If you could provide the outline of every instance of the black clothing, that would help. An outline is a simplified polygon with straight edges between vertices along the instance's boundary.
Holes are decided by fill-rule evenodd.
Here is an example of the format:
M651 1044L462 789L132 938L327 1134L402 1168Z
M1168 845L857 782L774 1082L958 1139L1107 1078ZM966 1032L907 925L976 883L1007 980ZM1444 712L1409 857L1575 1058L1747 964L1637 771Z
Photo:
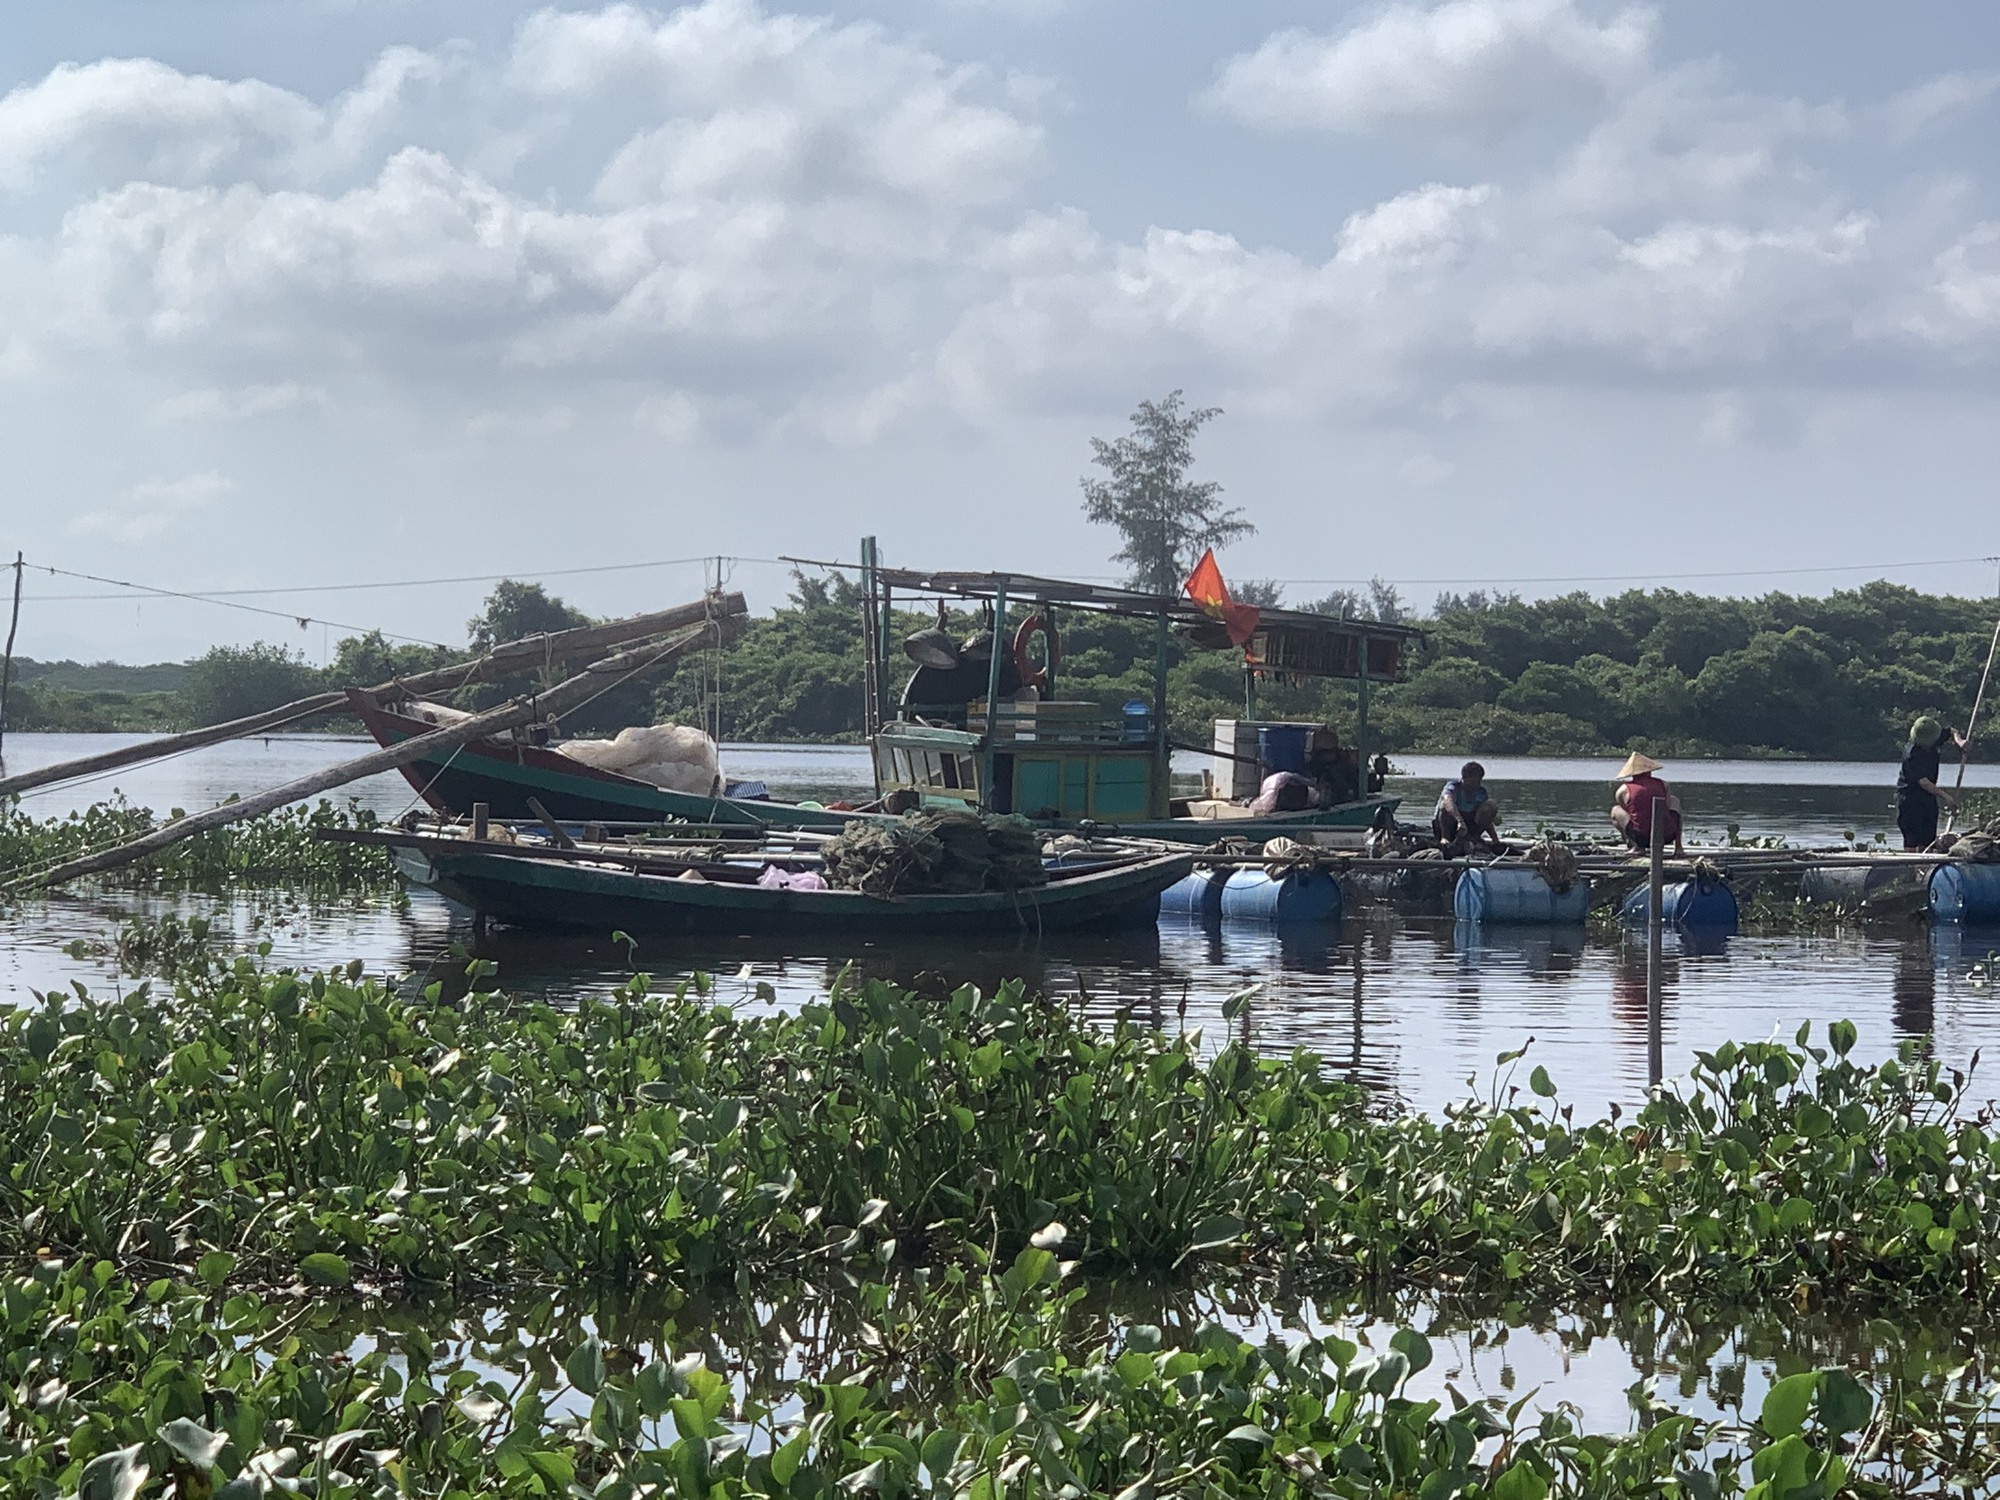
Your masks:
M1897 823L1906 848L1925 848L1937 839L1940 804L1937 794L1924 789L1919 783L1928 779L1934 786L1939 784L1942 757L1938 745L1922 746L1912 743L1907 749L1900 768L1896 786Z
M1896 788L1899 805L1911 797L1928 801L1934 808L1936 801L1935 795L1922 789L1918 782L1926 779L1937 785L1941 764L1941 756L1937 746L1920 746L1913 743L1907 749L1900 768Z
M1897 823L1906 849L1922 850L1936 841L1939 831L1939 805L1936 797L1918 793L1923 802L1899 800L1897 808Z

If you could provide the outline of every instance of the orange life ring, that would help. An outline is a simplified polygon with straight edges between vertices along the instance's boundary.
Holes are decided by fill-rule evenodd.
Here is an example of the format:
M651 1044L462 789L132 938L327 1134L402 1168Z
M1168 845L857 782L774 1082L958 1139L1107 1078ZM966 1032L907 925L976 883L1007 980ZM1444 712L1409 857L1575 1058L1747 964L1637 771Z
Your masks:
M1047 692L1052 674L1061 665L1061 641L1055 625L1038 611L1024 618L1015 632L1012 649L1014 663L1023 687L1033 687L1039 692ZM1028 653L1028 644L1037 630L1045 636L1047 666L1037 666Z

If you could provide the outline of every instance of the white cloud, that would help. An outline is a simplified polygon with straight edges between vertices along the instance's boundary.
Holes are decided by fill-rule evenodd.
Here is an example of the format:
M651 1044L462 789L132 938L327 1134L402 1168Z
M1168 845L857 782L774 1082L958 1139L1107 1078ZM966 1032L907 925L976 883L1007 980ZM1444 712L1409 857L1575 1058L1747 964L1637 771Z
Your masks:
M295 409L307 405L325 405L330 398L323 388L303 386L293 380L231 389L208 387L182 392L162 402L158 411L161 417L173 422L234 421Z
M1493 189L1487 184L1462 189L1433 183L1349 216L1341 230L1338 258L1349 263L1390 257L1415 262L1447 253L1462 241L1471 211L1487 201Z
M1323 129L1362 135L1423 124L1458 131L1502 129L1565 98L1605 98L1645 72L1658 22L1651 8L1630 7L1599 23L1570 0L1449 0L1431 8L1398 3L1335 35L1292 30L1275 33L1253 52L1230 58L1204 101L1246 123L1268 129Z
M177 527L185 519L210 506L233 487L230 481L218 472L209 471L171 480L153 478L132 486L107 507L79 515L66 528L71 535L82 537L98 536L129 545L155 538Z
M1934 127L1972 112L2000 92L2000 69L1977 73L1955 72L1943 74L1891 98L1881 111L1892 137L1905 143Z
M1399 466L1399 473L1406 483L1416 488L1430 488L1442 483L1451 477L1456 471L1456 464L1431 454L1426 453L1411 456Z
M60 65L38 82L17 87L0 100L0 186L18 191L34 186L51 163L66 162L94 179L116 182L139 176L149 181L191 183L226 178L308 181L349 162L398 119L413 86L440 77L445 65L432 55L399 46L382 53L361 83L325 109L288 90L257 80L228 80L180 72L153 59L133 58Z
M699 434L701 426L700 410L696 402L684 392L670 391L653 394L644 399L634 413L634 420L642 429L675 444L689 443Z

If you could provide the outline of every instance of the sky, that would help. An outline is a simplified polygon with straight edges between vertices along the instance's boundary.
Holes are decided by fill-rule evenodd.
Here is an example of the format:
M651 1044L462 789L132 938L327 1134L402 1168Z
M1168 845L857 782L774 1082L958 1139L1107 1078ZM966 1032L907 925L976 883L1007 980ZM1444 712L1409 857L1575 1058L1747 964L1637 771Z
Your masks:
M598 615L681 602L719 575L766 608L785 596L791 558L850 559L872 533L892 564L1110 577L1116 539L1080 515L1091 436L1118 436L1136 402L1175 390L1223 412L1201 433L1197 465L1259 528L1222 558L1230 576L1278 579L1294 602L1379 575L1422 606L1441 588L1611 592L1641 581L1722 593L1821 592L1879 576L1964 595L1995 592L2000 342L2000 6L1965 0L1893 8L1838 0L1444 0L1355 5L1249 0L898 0L545 8L463 0L77 0L12 4L0 38L0 547L30 561L17 651L42 659L177 660L217 642L278 641L318 660L353 627L457 645L492 576L534 577ZM231 598L239 608L142 594L71 574Z

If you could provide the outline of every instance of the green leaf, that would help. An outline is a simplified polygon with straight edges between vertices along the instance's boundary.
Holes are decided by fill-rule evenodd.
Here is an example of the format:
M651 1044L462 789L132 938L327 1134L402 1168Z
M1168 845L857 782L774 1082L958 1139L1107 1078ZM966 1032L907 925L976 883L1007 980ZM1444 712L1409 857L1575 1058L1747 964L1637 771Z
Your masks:
M1525 1461L1514 1464L1493 1482L1492 1493L1494 1500L1544 1500L1549 1492L1549 1484L1546 1478Z
M802 1428L788 1440L773 1451L770 1460L773 1478L781 1485L789 1487L806 1453L809 1441L809 1435L806 1429Z
M1831 1024L1828 1028L1828 1040L1835 1054L1844 1057L1852 1050L1858 1038L1858 1032L1854 1023L1848 1020L1841 1020Z
M1813 1397L1819 1387L1821 1377L1818 1372L1804 1372L1780 1379L1768 1390L1758 1420L1768 1438L1777 1439L1798 1433L1802 1429Z
M348 1261L342 1256L329 1252L315 1252L304 1257L299 1263L299 1271L306 1281L316 1285L332 1287L346 1286L350 1283L351 1273Z
M1224 1435L1223 1442L1228 1443L1245 1443L1264 1447L1273 1441L1272 1435L1256 1424L1244 1424L1236 1427Z
M962 1434L948 1429L940 1428L927 1435L921 1445L920 1456L922 1466L930 1475L934 1484L940 1482L955 1462L963 1442Z
M1188 1244L1183 1252L1183 1256L1220 1248L1235 1243L1245 1232L1245 1223L1235 1216L1223 1214L1206 1218L1195 1225Z
M1866 1427L1874 1412L1874 1399L1871 1393L1847 1372L1840 1369L1829 1369L1821 1372L1817 1416L1822 1425L1832 1434L1841 1435L1857 1432Z
M573 1386L585 1395L595 1396L606 1380L606 1368L601 1343L594 1337L590 1337L574 1348L565 1361L564 1369Z
M1555 1098L1557 1091L1544 1066L1538 1064L1533 1070L1530 1077L1530 1087L1533 1093L1542 1098Z
M1432 1362L1433 1354L1431 1343L1425 1335L1413 1329L1401 1329L1390 1338L1390 1347L1403 1353L1407 1358L1410 1372L1414 1374L1422 1371Z
M136 1500L151 1473L150 1467L140 1460L143 1445L135 1444L129 1447L101 1454L86 1463L80 1477L77 1494L79 1500Z
M232 1254L218 1250L204 1253L197 1262L197 1274L204 1284L213 1289L219 1289L227 1280L233 1271L236 1263L236 1257Z
M159 1438L196 1469L205 1470L215 1465L229 1440L227 1434L213 1432L187 1418L178 1418L161 1427L158 1432Z

